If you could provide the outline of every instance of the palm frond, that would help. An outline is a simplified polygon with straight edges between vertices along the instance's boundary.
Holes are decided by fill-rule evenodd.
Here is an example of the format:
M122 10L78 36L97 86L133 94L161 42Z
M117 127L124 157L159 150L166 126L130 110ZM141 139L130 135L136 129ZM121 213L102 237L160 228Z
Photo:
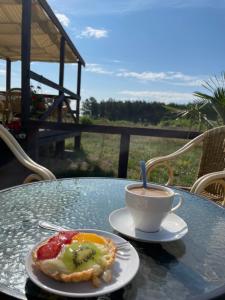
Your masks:
M193 95L202 99L208 100L211 101L213 97L209 95L199 92L194 92Z

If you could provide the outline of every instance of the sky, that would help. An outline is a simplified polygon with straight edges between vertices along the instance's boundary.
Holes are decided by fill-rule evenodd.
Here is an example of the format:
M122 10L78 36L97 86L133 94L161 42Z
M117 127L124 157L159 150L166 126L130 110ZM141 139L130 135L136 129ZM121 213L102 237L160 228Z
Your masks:
M225 0L106 0L102 1L96 0L48 0L49 4L54 11L86 63L86 67L82 69L82 77L81 96L83 100L92 96L99 101L111 98L118 100L134 100L157 101L167 103L173 102L181 104L194 101L193 92L198 91L204 91L202 83L215 75L220 75L225 69ZM58 83L58 64L32 63L31 69ZM65 86L76 92L76 65L66 65ZM12 71L13 86L20 86L20 67L19 63L14 63ZM0 87L5 88L5 63L0 60ZM48 87L42 86L43 92L52 92Z

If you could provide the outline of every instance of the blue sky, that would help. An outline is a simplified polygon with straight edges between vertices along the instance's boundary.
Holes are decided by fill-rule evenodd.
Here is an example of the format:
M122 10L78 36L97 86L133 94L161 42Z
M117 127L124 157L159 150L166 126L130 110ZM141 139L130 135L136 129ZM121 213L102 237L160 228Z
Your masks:
M53 9L82 56L86 62L86 67L82 73L82 88L81 93L82 99L92 96L99 100L111 98L125 100L129 99L136 100L185 103L193 101L192 92L202 90L201 83L214 75L218 75L224 70L225 56L225 0L107 0L103 1L95 0L47 0ZM48 64L32 63L32 69L53 80L58 81L57 64ZM76 80L76 71L75 66L66 66L66 87L75 90ZM13 86L19 86L19 64L13 64ZM0 87L4 87L4 63L0 61ZM50 91L46 86L41 87L44 92Z

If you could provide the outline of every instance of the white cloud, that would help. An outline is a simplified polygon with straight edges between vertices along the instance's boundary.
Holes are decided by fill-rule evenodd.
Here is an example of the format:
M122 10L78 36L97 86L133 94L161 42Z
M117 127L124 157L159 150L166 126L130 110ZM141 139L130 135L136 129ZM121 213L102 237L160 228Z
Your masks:
M93 38L97 39L104 38L108 37L108 31L104 29L98 29L88 26L84 29L86 30L83 30L79 36L79 37L83 38L81 37L88 38Z
M196 76L194 76L186 75L180 72L139 72L128 71L121 68L117 74L118 77L133 78L143 81L152 81L150 82L162 81L176 85L191 86L197 86L201 85L202 81L202 79Z
M125 69L121 68L116 71L110 71L106 69L101 65L96 63L90 63L86 65L85 71L93 73L100 74L111 75L123 78L132 78L142 82L146 82L161 83L177 86L194 87L198 88L202 86L203 82L207 79L207 76L195 76L187 75L181 72L165 71L159 72L155 72L147 71L143 72L129 71Z
M121 72L116 74L118 75L116 76L123 77L128 77L135 78L141 80L148 80L153 81L165 79L166 75L166 73L162 72L158 73L148 72L140 72L142 73L134 72L130 72L125 70L121 70Z
M186 75L181 72L174 72L170 71L166 72L150 72L152 71L141 72L129 71L125 69L120 69L119 68L117 72L110 71L104 68L99 64L93 63L86 65L86 69L84 69L88 72L100 74L113 75L119 77L128 78L132 78L136 79L140 81L149 82L161 82L173 85L181 86L194 87L198 87L202 85L205 76L201 76L201 80L200 78L196 76Z
M63 26L68 27L70 23L70 19L64 14L58 13L56 11L56 15L60 22Z
M142 99L140 100L145 100L153 102L153 101L160 102L169 103L173 102L180 103L187 103L193 101L193 95L190 93L186 93L170 91L141 91L127 90L123 90L125 91L120 91L119 94L124 96L128 99L135 100Z
M87 64L85 70L85 71L99 74L103 74L110 75L114 73L105 69L101 66L98 64Z
M176 81L178 82L171 82L171 84L181 86L197 87L200 87L203 83L203 79L195 79L197 80L193 80L180 82Z

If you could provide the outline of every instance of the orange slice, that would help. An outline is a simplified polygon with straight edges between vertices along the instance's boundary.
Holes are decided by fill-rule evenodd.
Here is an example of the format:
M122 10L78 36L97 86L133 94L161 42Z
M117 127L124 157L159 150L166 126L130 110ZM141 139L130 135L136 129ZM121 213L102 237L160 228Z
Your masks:
M81 233L76 234L73 238L72 240L75 241L75 240L82 243L83 242L89 242L101 244L106 244L107 242L103 237L93 233L85 233L79 232Z

